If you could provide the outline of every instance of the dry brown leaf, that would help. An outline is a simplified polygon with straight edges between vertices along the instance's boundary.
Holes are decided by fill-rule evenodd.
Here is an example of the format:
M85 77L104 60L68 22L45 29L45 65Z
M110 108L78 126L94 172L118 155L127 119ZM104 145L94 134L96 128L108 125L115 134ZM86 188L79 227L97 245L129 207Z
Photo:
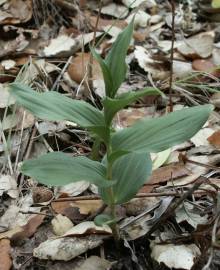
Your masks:
M215 93L211 96L210 101L210 103L214 105L215 107L220 108L220 93L218 92L219 93Z
M199 57L201 58L205 58L209 57L212 53L213 49L214 38L215 34L213 31L208 31L210 32L204 32L193 36L189 38L182 41L178 47L178 51L185 56L189 58L194 59Z
M217 131L212 134L212 135L207 138L207 140L208 140L210 144L214 145L216 148L220 148L220 130Z
M68 73L72 80L77 81L75 82L80 83L83 79L87 70L88 62L89 64L90 54L88 53L78 53L76 57L73 59L71 64L70 64L68 69ZM92 67L93 75L93 79L103 79L101 69L98 63L98 62L93 59L93 69Z
M53 193L50 189L46 187L41 187L41 186L39 187L34 187L32 190L32 195L34 204L35 203L40 203L49 202L53 197Z
M17 226L8 231L4 232L5 233L0 233L0 239L6 239L4 238L10 239L17 242L18 241L22 240L22 239L31 237L36 231L37 229L42 223L45 217L44 212L41 212L43 213L38 215L38 214L33 216L28 222L26 225L22 226Z
M154 171L153 172L147 184L151 184L152 185L162 183L170 180L171 179L175 180L176 179L190 174L190 171L186 169L186 168L184 165L180 164L173 164L159 168Z
M122 29L126 27L127 25L127 23L125 21L121 20L116 21L116 22L112 20L100 18L99 19L97 27L98 32L99 31L103 31L104 28L108 26L112 26L114 23L114 27L115 26ZM92 27L95 29L96 25L97 17L95 16L89 16L88 18Z
M6 239L1 239L0 242L0 270L10 270L12 266L12 261L10 255L11 248L10 244L10 240Z
M193 69L199 71L206 72L214 76L219 77L220 77L220 71L218 66L213 63L211 59L197 59L193 61L192 65Z
M177 179L182 177L190 175L191 172L183 165L181 164L172 164L157 169L153 171L152 175L150 177L147 181L145 185L139 190L139 193L149 193L157 186L158 186L162 183L167 182L171 180L176 182Z
M193 61L192 64L193 69L200 71L214 71L212 70L216 67L215 66L211 60L209 59L197 59Z
M1 25L6 24L17 24L26 22L30 20L32 16L32 1L30 0L10 0L12 1L8 1L7 6L6 4L1 8L0 15L0 23Z
M42 224L45 217L45 211L43 211L42 214L38 214L33 216L28 222L27 224L21 227L22 231L17 233L12 236L12 240L15 241L19 241L25 238L28 238L32 236L37 231L38 227Z
M56 213L59 213L65 215L67 209L72 208L78 208L80 212L80 214L86 215L90 214L94 214L103 204L101 200L77 200L79 201L75 201L57 202L53 202L52 201L51 206Z
M116 118L115 116L114 123L115 127L119 129L131 126L132 125L138 120L142 119L143 117L151 119L155 114L155 107L145 107L143 108L132 108L124 109L117 113ZM153 97L155 97L154 95Z
M148 197L144 198L137 198L133 199L130 201L124 204L123 206L126 210L126 214L129 216L136 216L140 214L146 210L147 208L151 208L155 205L160 201L160 198L156 197Z

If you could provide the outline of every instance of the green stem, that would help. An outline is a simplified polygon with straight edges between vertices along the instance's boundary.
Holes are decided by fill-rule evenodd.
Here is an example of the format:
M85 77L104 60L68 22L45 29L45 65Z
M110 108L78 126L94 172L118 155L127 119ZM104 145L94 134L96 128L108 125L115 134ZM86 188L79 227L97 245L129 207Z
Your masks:
M112 187L109 187L108 190L108 192L110 200L110 204L109 206L111 211L111 215L112 217L115 221L116 222L112 223L111 227L114 239L115 239L116 243L120 240L120 236L118 227L116 221L116 209L114 201L114 192ZM109 157L112 151L110 145L107 145L107 175L106 175L108 180L111 181L112 179L112 164L109 160Z
M90 156L92 160L99 160L99 153L101 141L100 140L98 137L96 137L93 144L92 149Z

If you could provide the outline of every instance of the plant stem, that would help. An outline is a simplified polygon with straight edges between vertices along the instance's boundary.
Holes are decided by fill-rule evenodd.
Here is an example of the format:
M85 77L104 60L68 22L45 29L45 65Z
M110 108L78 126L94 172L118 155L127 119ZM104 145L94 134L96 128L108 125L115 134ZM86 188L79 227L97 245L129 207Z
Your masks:
M118 227L116 221L116 209L114 201L114 192L112 187L109 187L108 190L108 192L110 200L110 204L109 206L111 211L111 215L112 217L115 221L116 222L112 223L111 227L114 239L117 244L120 239L120 236ZM110 160L109 162L109 157L112 151L111 148L110 144L108 145L107 146L107 175L106 175L108 180L111 181L112 181L112 164Z
M91 159L94 160L99 160L99 155L100 145L101 143L99 138L97 137L96 137L93 144L92 149L90 156Z

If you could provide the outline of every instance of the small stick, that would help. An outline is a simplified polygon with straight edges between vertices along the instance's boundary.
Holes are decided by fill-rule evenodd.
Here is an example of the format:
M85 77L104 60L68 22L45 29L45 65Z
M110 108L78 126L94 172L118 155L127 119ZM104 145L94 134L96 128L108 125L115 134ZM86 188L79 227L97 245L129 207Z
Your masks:
M91 52L90 55L88 66L88 84L91 91L93 91L93 80L92 82L93 74L93 66L92 68L93 62L93 56ZM101 13L102 5L102 0L99 1L99 6L98 15L97 17L95 26L94 31L92 44L92 48L95 48L96 36L98 25Z
M171 47L170 64L170 72L169 89L169 111L172 112L173 110L172 92L173 78L173 69L174 51L175 33L175 5L174 0L171 0L172 14L172 38Z
M181 197L181 195L188 194L188 192L183 193L169 192L166 192L162 193L139 193L134 197L135 199L139 198L156 197L170 196L177 197ZM72 197L63 198L59 198L52 201L52 203L55 202L75 201L90 200L101 200L101 197L97 195L93 195L89 196L90 195L86 196ZM193 193L196 195L200 195L207 194L207 191L200 191Z
M52 87L51 91L54 91L60 81L63 76L63 75L71 62L72 58L72 57L71 55L65 64L62 70L54 83Z
M51 215L46 213L41 212L29 211L24 211L20 210L19 213L26 214L32 214L41 215L53 218L54 216L55 215Z

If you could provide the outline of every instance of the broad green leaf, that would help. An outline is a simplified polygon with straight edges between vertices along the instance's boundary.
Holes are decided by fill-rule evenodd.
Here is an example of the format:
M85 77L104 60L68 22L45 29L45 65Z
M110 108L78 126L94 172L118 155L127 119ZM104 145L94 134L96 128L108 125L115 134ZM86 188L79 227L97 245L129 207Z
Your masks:
M159 94L163 95L163 93L159 90L155 88L145 88L145 89L137 91L138 92L130 92L122 94L113 99L113 98L106 97L103 101L103 105L104 107L106 124L108 125L112 120L116 113L131 103L137 100L137 99L146 95L152 95Z
M75 100L64 96L58 93L53 91L49 91L44 93L39 93L32 90L29 86L19 83L12 83L10 86L10 91L16 99L18 103L34 114L36 116L43 119L54 121L68 120L76 123L80 126L85 128L105 126L104 117L102 113L91 105L83 101Z
M134 19L129 24L118 36L105 60L105 62L109 69L111 73L111 75L113 79L113 86L110 97L114 97L117 91L121 84L124 80L126 75L127 67L125 60L128 48L129 47L132 36Z
M105 141L106 141L109 135L109 131L106 129L104 117L101 111L98 110L91 105L83 101L75 100L64 96L56 92L51 91L44 93L39 93L32 90L29 86L18 83L12 83L10 86L11 92L16 99L19 104L23 106L32 113L39 118L54 121L59 121L66 120L71 121L76 123L80 126L88 129L96 134Z
M150 155L147 153L130 153L123 156L116 160L113 165L112 172L112 178L116 183L112 188L114 196L114 200L115 204L119 204L124 203L132 199L151 174L152 166ZM102 188L100 190L100 194L102 198L105 202L109 204L111 203L111 199L109 198L109 194L108 189Z
M189 139L198 132L207 120L213 108L213 105L206 105L202 106L197 106L190 108L185 109L171 113L165 116L149 120L144 119L139 121L131 127L125 129L113 134L112 139L112 149L115 156L118 151L123 152L123 151L132 152L132 151L139 152L159 152L169 148L175 145L183 142Z
M98 62L102 70L102 72L105 84L105 95L107 96L111 96L111 92L113 88L113 81L111 73L108 67L105 62L97 52L92 48L90 48L91 51L94 57Z
M220 0L212 0L212 7L215 8L220 8Z
M114 182L107 181L105 177L106 173L106 168L101 163L94 161L82 156L78 157L71 157L61 152L54 152L47 154L43 155L36 159L32 159L24 162L21 168L21 172L26 175L31 177L40 182L47 185L58 186L65 185L70 183L79 181L84 180L94 184L101 187L105 187L114 184Z

